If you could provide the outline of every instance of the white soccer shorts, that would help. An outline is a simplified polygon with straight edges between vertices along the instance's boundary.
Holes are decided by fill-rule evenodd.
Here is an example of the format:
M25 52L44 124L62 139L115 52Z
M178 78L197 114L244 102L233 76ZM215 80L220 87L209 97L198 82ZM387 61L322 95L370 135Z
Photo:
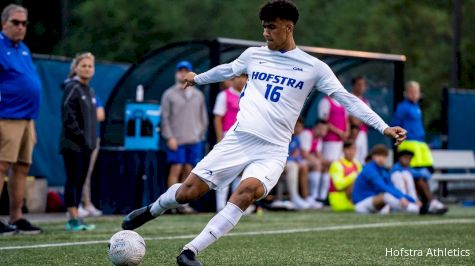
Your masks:
M376 210L373 204L373 200L374 196L370 196L372 197L368 197L361 201L356 204L355 205L355 212L363 214L374 213Z
M246 179L252 177L261 181L264 185L267 195L277 183L284 169L288 154L288 147L280 146L266 141L250 133L234 131L229 131L225 136L222 141L215 145L209 154L202 159L192 171L207 183L213 189L220 189L230 184L236 177L242 173L242 177L241 182Z
M326 161L331 162L339 160L343 154L343 142L341 141L324 141L322 145L322 153L323 157Z

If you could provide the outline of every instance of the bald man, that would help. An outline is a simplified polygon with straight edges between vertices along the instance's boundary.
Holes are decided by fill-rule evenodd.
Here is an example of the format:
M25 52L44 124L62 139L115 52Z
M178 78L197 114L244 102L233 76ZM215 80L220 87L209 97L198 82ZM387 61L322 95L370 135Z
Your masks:
M421 97L420 86L418 82L414 81L408 81L405 86L405 99L398 105L392 122L392 126L401 126L407 130L407 140L398 147L398 151L408 151L414 154L410 163L410 167L419 170L420 175L415 175L414 177L417 191L422 203L427 204L429 208L429 213L442 214L447 211L447 207L433 197L428 184L431 174L433 163L433 159L429 148L425 141L425 133L421 108L418 103Z

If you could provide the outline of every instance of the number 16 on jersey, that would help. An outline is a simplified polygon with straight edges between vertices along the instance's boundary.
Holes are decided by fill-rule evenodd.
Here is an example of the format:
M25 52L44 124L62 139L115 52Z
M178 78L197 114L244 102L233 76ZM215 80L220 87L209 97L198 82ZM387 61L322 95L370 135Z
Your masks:
M278 102L280 98L281 94L281 92L283 89L283 87L279 86L272 86L271 84L267 84L266 88L265 97L267 99L273 102Z

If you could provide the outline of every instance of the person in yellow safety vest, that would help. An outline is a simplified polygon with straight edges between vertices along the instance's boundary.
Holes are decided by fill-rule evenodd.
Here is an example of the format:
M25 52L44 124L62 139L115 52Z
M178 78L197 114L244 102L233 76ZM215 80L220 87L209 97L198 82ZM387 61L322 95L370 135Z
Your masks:
M351 141L346 141L343 146L343 152L344 156L339 160L332 163L329 170L330 179L329 202L333 211L354 211L354 206L351 200L352 191L354 182L361 171L362 167L360 163L355 159L356 153L356 147L355 143Z

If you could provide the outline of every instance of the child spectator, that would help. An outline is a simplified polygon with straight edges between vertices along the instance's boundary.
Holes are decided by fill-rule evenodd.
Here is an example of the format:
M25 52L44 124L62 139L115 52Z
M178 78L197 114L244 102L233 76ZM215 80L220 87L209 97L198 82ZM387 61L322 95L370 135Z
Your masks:
M424 169L411 168L410 163L414 155L412 151L402 150L398 153L398 161L391 170L391 179L396 188L397 188L404 193L416 199L418 198L415 182L422 183L426 183L419 186L425 186L428 188L420 190L420 195L418 196L426 200L422 202L429 214L445 214L448 210L445 206L436 199L434 199L428 187L427 181L431 176L430 172L423 168ZM428 197L432 200L427 201Z
M399 191L392 183L390 179L389 174L384 167L388 156L388 149L383 145L376 145L371 152L371 161L365 165L362 171L356 179L353 190L352 197L356 212L361 213L372 213L379 212L385 205L389 205L391 209L404 212L418 214L420 211L420 206L416 204L416 200L412 197Z
M354 182L361 171L361 165L355 157L357 152L355 143L350 141L344 142L343 151L344 156L340 160L332 162L329 169L330 178L329 203L333 211L353 211L354 207L351 201L351 197L353 189Z

